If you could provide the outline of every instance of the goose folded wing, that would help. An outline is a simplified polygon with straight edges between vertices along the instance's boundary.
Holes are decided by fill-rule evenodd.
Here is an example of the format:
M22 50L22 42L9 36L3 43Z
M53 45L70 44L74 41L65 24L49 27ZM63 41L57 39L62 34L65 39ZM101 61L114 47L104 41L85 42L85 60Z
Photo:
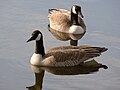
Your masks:
M67 50L62 50L64 51L60 50L54 52L50 52L46 53L45 58L46 61L49 62L50 65L53 66L73 66L78 65L82 62L86 61L86 60L100 55L97 53L92 53L90 54L86 52L82 51L79 49L65 49Z

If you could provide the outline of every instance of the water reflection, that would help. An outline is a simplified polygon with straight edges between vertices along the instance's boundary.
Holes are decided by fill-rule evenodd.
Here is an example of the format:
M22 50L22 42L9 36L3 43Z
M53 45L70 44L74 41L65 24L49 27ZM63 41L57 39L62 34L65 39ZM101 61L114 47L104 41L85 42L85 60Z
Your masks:
M35 84L31 86L25 87L29 90L42 90L42 86L44 74L44 69L43 71L40 67L31 65L31 68L35 75Z
M51 28L50 29L50 25L48 25L48 29L55 38L62 41L66 41L70 40L70 45L72 45L77 46L78 42L78 40L82 38L86 32L82 34L72 34L61 32L58 31Z
M89 74L99 71L100 67L101 68L107 69L108 67L105 65L103 65L99 63L94 60L90 60L92 61L88 61L86 62L81 64L81 65L69 67L45 67L41 68L48 72L56 75L74 75L85 74Z
M35 75L35 84L32 86L25 87L29 89L27 90L42 90L42 86L44 75L44 71L46 71L52 74L59 75L76 75L87 74L91 74L95 72L99 71L100 67L101 68L107 69L108 67L105 65L103 65L99 63L94 60L90 60L92 61L88 61L78 66L66 67L43 67L35 66L31 65L31 68Z

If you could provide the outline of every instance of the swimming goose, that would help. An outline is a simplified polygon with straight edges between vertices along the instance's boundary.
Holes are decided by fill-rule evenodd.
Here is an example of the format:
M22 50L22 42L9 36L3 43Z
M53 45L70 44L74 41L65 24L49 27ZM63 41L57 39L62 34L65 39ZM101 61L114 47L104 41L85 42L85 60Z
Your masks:
M50 22L50 27L55 30L66 33L77 34L82 34L86 32L86 26L83 20L82 21L83 16L81 11L81 7L76 5L73 5L71 9L71 12L67 10L63 9L49 9L49 13L48 18ZM77 15L80 13L80 16Z
M29 42L33 40L37 41L36 42L36 45L35 52L32 56L30 62L33 65L47 66L54 67L62 67L73 66L78 65L91 58L96 57L102 55L100 54L108 49L103 47L99 47L85 46L86 45L80 46L61 46L49 49L45 54L45 50L44 52L43 36L42 34L39 30L35 30L34 32L33 30L32 37L26 42Z

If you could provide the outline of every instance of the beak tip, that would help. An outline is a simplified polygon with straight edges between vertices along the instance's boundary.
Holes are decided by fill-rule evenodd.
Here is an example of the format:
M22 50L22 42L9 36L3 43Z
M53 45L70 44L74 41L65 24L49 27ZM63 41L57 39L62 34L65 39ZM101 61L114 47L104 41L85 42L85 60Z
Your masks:
M25 42L27 43L31 41L32 40L30 39Z
M30 41L28 40L25 42L28 43Z
M32 36L31 38L26 41L27 43L33 40L34 40Z

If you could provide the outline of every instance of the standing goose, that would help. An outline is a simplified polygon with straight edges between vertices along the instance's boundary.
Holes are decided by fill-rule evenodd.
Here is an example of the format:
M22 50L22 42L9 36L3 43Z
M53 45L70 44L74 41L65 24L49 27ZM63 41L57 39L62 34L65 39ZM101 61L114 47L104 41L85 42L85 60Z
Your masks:
M67 10L63 9L49 9L49 13L48 18L50 22L50 28L51 28L58 31L71 34L79 34L84 35L86 31L86 26L83 20L82 21L83 16L81 11L81 7L76 5L73 5L71 9L71 12ZM72 40L71 39L70 43L72 43ZM76 41L77 44L77 40L74 40L73 41ZM79 13L80 15L80 16L78 15Z
M36 45L35 52L32 56L30 62L33 65L47 66L54 67L62 67L73 66L78 65L83 62L91 58L96 57L101 55L101 53L107 50L107 48L101 47L84 46L62 46L49 49L45 54L43 42L43 37L42 33L38 30L34 30L36 31L33 31L32 36L27 42L34 40L36 40Z

